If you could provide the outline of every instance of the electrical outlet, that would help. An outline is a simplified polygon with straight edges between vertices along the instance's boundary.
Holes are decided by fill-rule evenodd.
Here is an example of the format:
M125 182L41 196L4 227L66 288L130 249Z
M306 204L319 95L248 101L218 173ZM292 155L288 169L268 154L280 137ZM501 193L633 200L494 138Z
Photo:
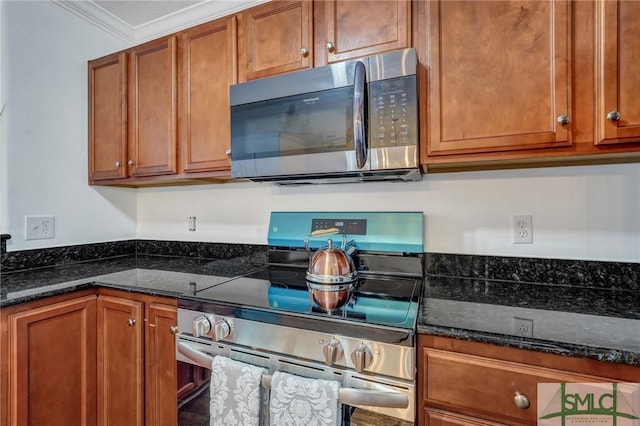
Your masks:
M514 244L529 244L533 243L533 238L532 215L514 215L513 218L512 236Z
M55 238L55 216L25 216L25 240L51 239Z
M533 320L514 317L513 320L513 333L518 336L525 337L533 337Z
M188 229L191 233L192 232L196 231L196 218L195 216L192 216L188 217Z

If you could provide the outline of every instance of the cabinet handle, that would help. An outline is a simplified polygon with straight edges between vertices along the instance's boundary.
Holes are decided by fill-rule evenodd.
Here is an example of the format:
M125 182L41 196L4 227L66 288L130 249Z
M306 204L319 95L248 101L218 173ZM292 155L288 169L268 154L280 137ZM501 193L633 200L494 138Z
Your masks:
M116 161L114 164L116 168L120 168L122 165L123 164L119 161Z
M307 48L304 47L300 49L300 53L302 57L307 57L309 52Z
M177 334L178 332L178 327L176 326L171 326L169 329L170 333L173 335Z
M565 114L563 114L557 117L557 122L562 125L566 125L569 124L570 120L569 116Z
M127 321L127 325L130 327L134 326L136 324L136 320L134 319L128 319Z
M611 111L606 115L607 120L614 122L619 121L621 117L621 115L618 111L614 110L612 111Z
M131 166L135 165L135 161L133 160L128 160L128 165Z
M225 150L225 153L227 156L231 155L231 150L230 148Z
M334 44L331 42L327 42L326 47L329 52L332 53L334 52L335 48Z
M516 407L521 409L525 409L529 408L530 404L530 402L527 396L523 394L518 391L516 391L514 395L514 403Z

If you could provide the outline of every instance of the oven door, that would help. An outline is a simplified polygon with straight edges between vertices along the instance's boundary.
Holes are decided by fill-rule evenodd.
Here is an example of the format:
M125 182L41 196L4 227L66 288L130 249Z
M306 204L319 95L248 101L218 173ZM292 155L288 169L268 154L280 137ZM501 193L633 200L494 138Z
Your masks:
M369 412L379 420L380 416L390 416L396 423L401 419L412 425L415 418L415 408L414 403L415 391L414 386L403 382L369 377L347 371L334 369L322 364L300 360L289 357L264 353L209 340L178 335L176 342L176 358L178 362L197 368L210 369L213 356L225 356L235 360L266 368L272 374L275 370L310 378L322 378L341 382L340 399L343 408L342 417L342 426L351 425L351 418L357 410L360 419ZM190 395L184 394L178 408L179 426L208 424L209 418L209 390L208 382L204 386L194 387Z

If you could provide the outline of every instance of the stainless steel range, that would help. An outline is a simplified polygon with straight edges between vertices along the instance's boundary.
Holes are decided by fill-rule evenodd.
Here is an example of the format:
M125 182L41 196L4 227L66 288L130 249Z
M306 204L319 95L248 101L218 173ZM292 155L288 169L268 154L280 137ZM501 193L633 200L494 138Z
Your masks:
M268 267L197 292L192 300L179 300L177 360L207 367L213 356L222 355L267 368L270 372L283 371L307 377L337 380L342 384L340 399L343 405L343 424L348 425L353 411L358 407L413 423L415 419L415 327L423 279L423 216L421 212L273 212L270 219L268 239ZM336 246L344 235L357 276L343 305L329 309L321 307L311 296L308 278L309 260L314 253L327 246L330 233L335 233ZM270 384L267 376L262 385Z

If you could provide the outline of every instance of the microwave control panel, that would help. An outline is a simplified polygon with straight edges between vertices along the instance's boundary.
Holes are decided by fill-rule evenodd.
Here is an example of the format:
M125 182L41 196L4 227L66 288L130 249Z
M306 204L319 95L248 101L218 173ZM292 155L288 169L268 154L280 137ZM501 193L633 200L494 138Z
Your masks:
M369 140L371 148L383 148L399 146L418 145L417 83L415 75L386 80L374 81L369 83Z

